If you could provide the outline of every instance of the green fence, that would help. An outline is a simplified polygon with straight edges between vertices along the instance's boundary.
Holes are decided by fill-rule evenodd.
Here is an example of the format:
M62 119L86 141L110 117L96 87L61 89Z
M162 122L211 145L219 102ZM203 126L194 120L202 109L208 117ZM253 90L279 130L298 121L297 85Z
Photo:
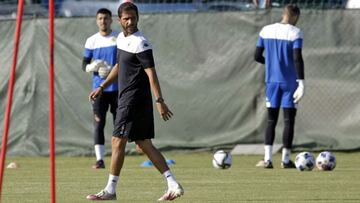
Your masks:
M280 8L289 3L297 4L301 9L322 10L335 9L360 8L360 3L354 3L358 0L134 0L133 2L137 4L141 13L186 13L209 12L235 12L252 11L265 8L261 3L257 4L256 2L269 1L269 6L266 6L267 9L276 8ZM94 16L97 10L102 7L110 9L115 17L117 14L117 8L122 1L116 0L55 0L55 15L58 17L65 17ZM48 16L48 0L26 0L24 7L24 14L26 18L40 17L44 17ZM0 0L0 20L5 19L12 19L16 17L17 9L17 0Z
M242 12L140 15L140 28L153 44L156 65L165 98L175 115L174 119L168 122L162 122L155 111L156 129L155 144L162 149L208 149L220 147L230 147L242 143L263 143L266 114L264 91L264 67L254 62L253 56L258 33L263 25L279 21L281 17L281 10L273 9L264 11ZM305 96L300 105L296 122L294 145L295 149L321 150L360 150L360 82L360 37L360 12L356 10L303 10L299 25L305 33L303 53L305 64L306 89ZM62 18L56 20L55 70L56 76L56 150L59 155L88 155L93 153L92 136L92 119L91 106L87 99L91 86L90 75L81 71L82 52L86 38L97 31L94 18ZM24 20L20 46L10 132L8 154L13 155L48 155L48 149L48 32L46 19ZM14 21L0 21L0 35L2 39L0 45L0 133L2 131L8 79L12 60ZM109 120L107 127L106 144L109 151L112 126ZM282 120L281 118L277 130L276 142L281 144ZM113 27L119 29L115 20Z

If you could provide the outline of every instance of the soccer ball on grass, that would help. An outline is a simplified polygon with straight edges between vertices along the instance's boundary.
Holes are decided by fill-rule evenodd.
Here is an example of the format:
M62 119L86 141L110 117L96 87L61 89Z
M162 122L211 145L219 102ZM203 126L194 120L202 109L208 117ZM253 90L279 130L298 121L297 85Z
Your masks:
M315 164L315 160L313 155L309 152L302 152L298 154L295 159L295 164L296 168L300 171L310 171L314 168Z
M230 168L230 167L232 163L232 157L230 153L228 152L222 151L224 150L220 150L216 152L215 153L213 157L212 163L215 168L220 169L226 169Z
M324 171L329 171L333 170L336 166L336 159L335 155L328 151L323 151L325 152L321 152L316 159L316 165L319 170Z

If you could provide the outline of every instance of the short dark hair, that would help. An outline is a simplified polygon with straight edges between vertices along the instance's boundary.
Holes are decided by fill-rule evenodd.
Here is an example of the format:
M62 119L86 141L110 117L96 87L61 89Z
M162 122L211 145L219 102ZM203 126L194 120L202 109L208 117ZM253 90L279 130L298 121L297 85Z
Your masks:
M101 8L97 11L96 16L99 14L105 14L106 16L106 14L110 16L111 18L112 14L111 11L109 9L105 8Z
M288 4L285 6L285 10L289 15L294 16L300 16L300 10L298 6L294 4Z
M136 12L137 19L138 17L139 19L138 10L138 9L136 5L130 2L125 2L121 4L118 9L118 17L121 18L122 14L124 11L128 11L132 10Z

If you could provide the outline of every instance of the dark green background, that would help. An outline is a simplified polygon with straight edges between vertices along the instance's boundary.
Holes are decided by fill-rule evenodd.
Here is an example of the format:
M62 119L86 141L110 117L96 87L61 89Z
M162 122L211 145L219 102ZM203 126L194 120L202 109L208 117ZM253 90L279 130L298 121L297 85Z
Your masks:
M173 119L163 123L155 111L156 129L155 145L164 150L175 149L209 149L219 147L230 147L242 143L262 143L266 119L266 113L264 93L264 67L254 62L253 56L258 34L262 26L279 21L281 17L281 11L273 9L269 11L214 13L141 15L139 27L153 44L156 65L165 100L175 115ZM305 96L300 104L296 122L294 148L298 150L356 150L360 149L360 36L360 10L303 10L298 26L304 31L304 40L303 55L305 63L306 86ZM64 18L55 20L56 28L55 56L56 92L56 152L60 155L88 155L93 153L92 122L91 106L87 99L91 86L91 76L81 70L83 48L86 38L96 32L95 18ZM48 19L33 19L23 21L13 103L11 125L8 142L8 155L48 155L48 37ZM0 132L3 133L3 128L8 78L12 62L15 21L0 21ZM112 129L110 115L107 126L106 140L108 152ZM283 121L280 116L276 142L281 143ZM119 30L118 20L114 18L113 28ZM132 149L134 145L129 145L128 150Z

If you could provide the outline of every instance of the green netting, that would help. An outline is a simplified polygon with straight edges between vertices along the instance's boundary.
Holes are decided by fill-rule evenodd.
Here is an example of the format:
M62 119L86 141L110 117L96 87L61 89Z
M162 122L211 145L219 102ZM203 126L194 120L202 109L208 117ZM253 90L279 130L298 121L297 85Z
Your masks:
M175 115L174 119L168 122L162 122L155 111L156 129L155 145L163 149L203 149L224 146L230 147L242 143L262 143L266 118L263 77L264 73L263 66L254 62L253 55L258 34L262 26L279 21L281 16L281 10L223 13L171 14L145 15L140 16L140 28L153 44L156 65L165 98ZM335 10L323 11L303 11L299 24L305 34L303 54L305 63L306 85L306 96L301 102L296 122L295 149L306 149L353 150L360 149L360 102L360 65L359 60L360 48L360 34L360 11ZM62 155L88 155L93 153L92 122L91 106L87 99L91 86L90 75L81 71L81 64L83 48L86 38L97 31L94 18L75 18L71 19L56 19L56 48L55 52L56 96L56 153ZM12 117L8 145L8 155L48 155L48 32L46 19L24 20L22 31L13 104ZM13 33L15 29L15 21L0 21L0 28L0 124L0 132L3 132L3 121L9 72L11 66L13 46ZM107 129L106 144L109 152L112 126L109 120ZM276 143L281 143L282 123L281 117L277 131ZM115 18L113 28L119 28Z

